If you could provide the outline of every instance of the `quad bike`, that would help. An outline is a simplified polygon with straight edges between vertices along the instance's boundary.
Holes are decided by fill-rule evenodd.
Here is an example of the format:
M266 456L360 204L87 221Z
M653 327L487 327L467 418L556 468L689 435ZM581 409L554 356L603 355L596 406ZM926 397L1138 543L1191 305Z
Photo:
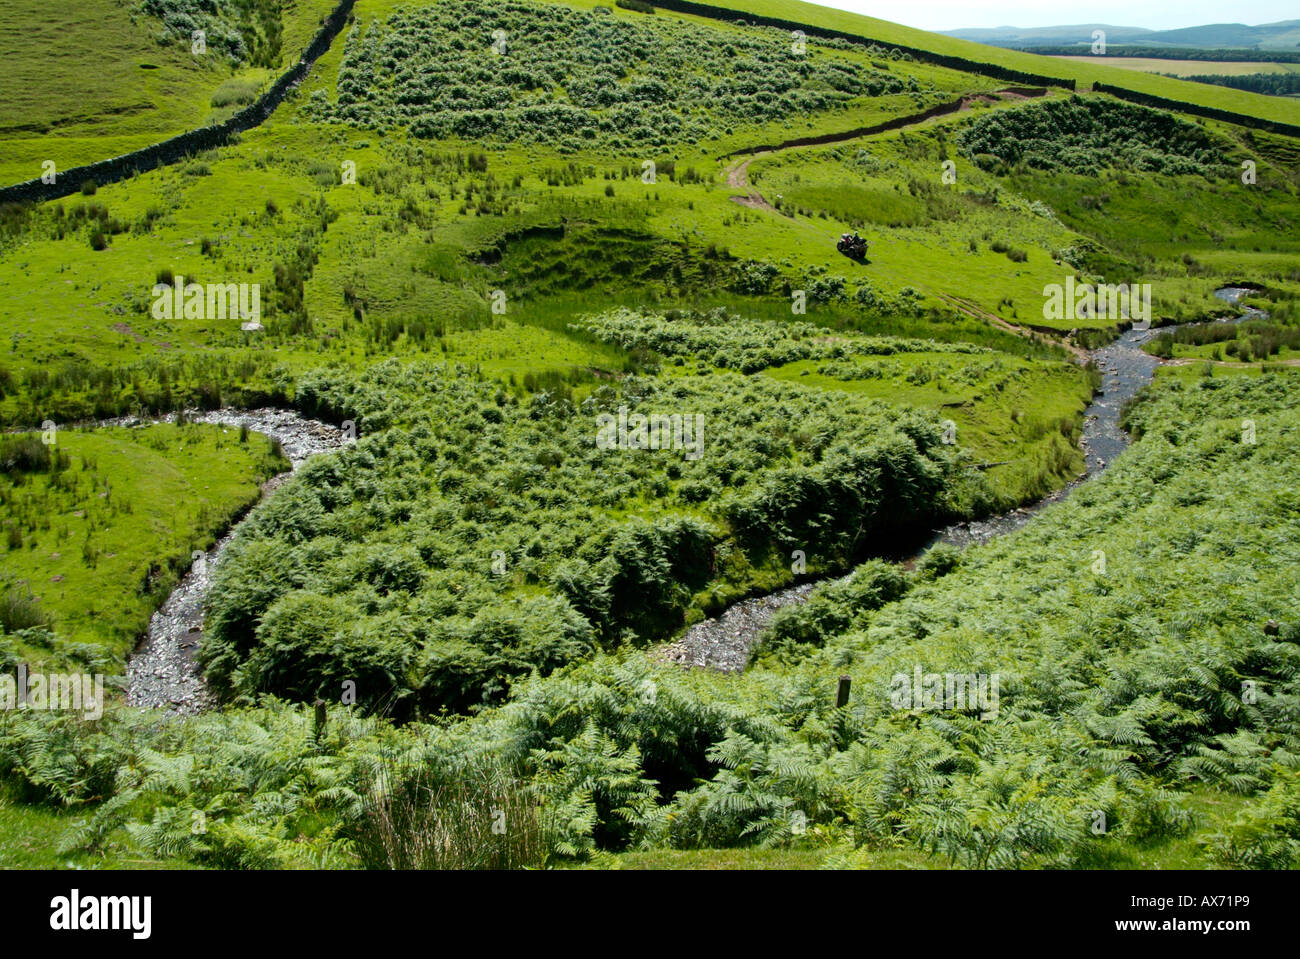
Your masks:
M858 260L865 258L867 247L867 241L855 232L842 234L837 243L837 250L853 259Z

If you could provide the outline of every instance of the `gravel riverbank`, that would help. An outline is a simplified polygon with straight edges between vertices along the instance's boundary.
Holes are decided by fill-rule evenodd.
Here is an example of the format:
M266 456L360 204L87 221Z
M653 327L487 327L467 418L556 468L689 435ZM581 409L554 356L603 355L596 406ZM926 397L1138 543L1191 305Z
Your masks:
M165 709L180 714L195 714L213 705L195 658L202 638L204 601L214 573L239 524L235 525L216 545L195 562L162 606L153 615L145 638L127 665L126 701L133 706ZM342 430L288 411L271 408L245 411L227 409L186 415L195 422L219 425L236 430L241 426L279 441L295 470L310 457L341 448L349 441ZM263 483L263 503L291 473L283 473ZM141 426L154 421L119 419L102 425Z

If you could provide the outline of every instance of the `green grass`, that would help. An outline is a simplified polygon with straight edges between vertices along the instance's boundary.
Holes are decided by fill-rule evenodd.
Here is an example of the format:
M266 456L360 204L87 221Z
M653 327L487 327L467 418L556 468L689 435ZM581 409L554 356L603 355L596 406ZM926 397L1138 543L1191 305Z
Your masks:
M356 366L385 349L440 351L443 345L401 334L395 344L357 338L367 324L475 326L491 322L487 294L496 287L512 300L580 296L596 310L631 295L667 300L699 295L674 278L672 258L655 260L662 275L641 276L634 293L618 271L631 264L644 275L647 249L681 248L680 262L692 268L704 248L725 249L731 257L776 263L795 283L822 270L891 293L909 285L922 290L928 305L953 317L949 279L962 274L961 296L979 311L1016 323L1041 325L1042 286L1064 279L1058 253L1087 239L1117 247L1119 264L1158 254L1170 280L1156 285L1157 304L1166 315L1207 308L1210 279L1199 280L1193 293L1186 266L1165 266L1187 250L1160 220L1167 203L1146 203L1152 188L1183 204L1193 185L1138 181L1102 211L1083 211L1073 202L1082 184L1063 178L1002 182L958 158L958 186L937 183L946 130L970 118L966 113L930 125L924 133L894 134L836 148L801 150L756 159L749 168L752 187L808 211L793 218L738 206L719 179L725 163L685 150L678 157L678 170L694 165L702 183L605 179L621 165L595 154L564 159L532 147L488 151L488 174L435 172L423 191L413 184L376 196L368 178L411 162L416 143L275 120L234 147L100 191L94 199L132 230L112 236L103 252L89 249L90 225L69 226L41 213L42 223L6 252L11 296L3 311L12 349L0 362L19 370L93 357L95 363L130 363L158 352L212 345L253 354L292 373L331 361ZM302 236L319 257L303 288L312 335L248 338L234 328L203 321L157 322L147 315L148 291L161 268L201 281L247 280L272 289L274 267L289 257ZM458 250L475 249L503 229L497 217L459 214L466 187L482 188L490 175L516 220L555 224L575 215L590 224L573 232L574 249L508 242L505 267L481 267L459 258ZM1218 250L1213 235L1193 254L1219 277L1263 267L1276 274L1289 262L1285 236L1252 223L1255 205L1221 187L1224 202L1211 223L1241 223L1243 232ZM873 246L863 267L834 252L834 237L860 222ZM595 175L562 189L538 180L538 169L570 162L591 167ZM345 159L357 163L360 186L319 182L319 170L337 170ZM450 255L449 271L427 269L430 236ZM854 169L850 160L864 149L888 164L873 174ZM1068 227L1035 210L1029 201L1043 196ZM991 246L1006 241L1027 255L1016 264ZM1265 197L1283 196L1267 181L1282 168L1262 167ZM608 232L631 229L646 239L629 243ZM314 206L324 200L330 220L323 233ZM356 301L363 302L364 323L353 316ZM1288 206L1268 217L1285 221ZM187 175L200 163L209 175Z
M6 144L0 162L0 186L42 176L42 161L53 160L58 171L127 152L218 119L210 103L211 95L234 75L247 84L266 85L273 71L250 67L233 68L219 56L192 56L187 43L156 41L160 21L134 13L124 0L85 0L75 20L50 19L46 6L34 0L12 0L0 12L0 57L7 66L0 80L0 135ZM333 0L299 0L283 8L284 64L292 63L318 28L318 19L335 6Z
M106 852L59 851L67 834L85 824L89 813L75 810L55 810L47 807L0 800L0 869L43 870L66 869L101 869L114 870L195 868L183 861L165 857L152 858L142 853L122 835L115 838Z
M661 849L620 853L613 857L613 868L637 870L794 870L827 869L908 870L953 869L949 860L911 848L853 848L849 844L829 848L764 849L760 848L679 850ZM1187 796L1187 806L1195 817L1196 827L1186 835L1153 844L1110 842L1087 863L1086 868L1139 870L1181 870L1206 868L1200 841L1229 822L1247 805L1242 797L1209 790L1195 790ZM601 868L610 868L602 861Z
M712 5L841 30L884 42L891 42L983 63L989 63L1028 72L1076 80L1080 87L1101 82L1162 97L1294 124L1300 122L1300 102L1219 88L1204 89L1205 85L1088 62L1069 62L1056 58L999 48L935 34L883 20L796 0L714 0ZM657 15L672 16L667 10Z
M4 511L4 588L31 592L57 635L76 642L97 644L120 663L146 625L150 615L189 565L192 551L207 548L232 519L260 497L259 482L288 464L270 453L267 439L254 433L242 444L236 430L213 426L160 424L141 429L59 430L54 450L69 457L67 468L57 473L6 474L0 482ZM15 650L38 663L49 654L19 642Z
M733 850L696 850L690 851L668 850L639 851L619 854L615 859L616 868L635 870L767 870L818 869L826 853L819 850L785 850L737 849Z

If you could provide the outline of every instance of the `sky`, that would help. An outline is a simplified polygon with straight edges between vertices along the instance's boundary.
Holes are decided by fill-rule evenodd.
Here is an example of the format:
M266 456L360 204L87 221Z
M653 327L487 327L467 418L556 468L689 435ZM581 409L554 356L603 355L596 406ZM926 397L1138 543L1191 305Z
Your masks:
M1244 23L1253 25L1300 18L1300 5L1294 0L1118 0L1092 0L1070 4L1045 3L1041 0L917 0L906 3L882 3L877 0L812 0L824 5L855 12L927 30L948 30L976 27L1014 26L1029 27L1097 23L1158 29L1170 29L1214 23Z

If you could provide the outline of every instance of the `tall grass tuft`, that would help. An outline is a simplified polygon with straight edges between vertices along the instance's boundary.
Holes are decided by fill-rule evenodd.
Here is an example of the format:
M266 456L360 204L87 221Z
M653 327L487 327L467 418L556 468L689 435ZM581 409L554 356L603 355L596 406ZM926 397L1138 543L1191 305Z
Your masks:
M0 471L7 474L28 473L51 471L58 472L68 468L71 458L61 451L53 450L35 434L18 434L0 437Z
M391 767L376 778L356 829L354 846L364 868L409 870L440 869L514 869L543 866L548 855L534 795L514 773L498 768L478 767L455 774L441 774L427 766L406 777Z
M19 630L47 624L48 618L40 608L39 603L29 589L24 590L17 587L12 587L0 595L0 631L11 633Z

